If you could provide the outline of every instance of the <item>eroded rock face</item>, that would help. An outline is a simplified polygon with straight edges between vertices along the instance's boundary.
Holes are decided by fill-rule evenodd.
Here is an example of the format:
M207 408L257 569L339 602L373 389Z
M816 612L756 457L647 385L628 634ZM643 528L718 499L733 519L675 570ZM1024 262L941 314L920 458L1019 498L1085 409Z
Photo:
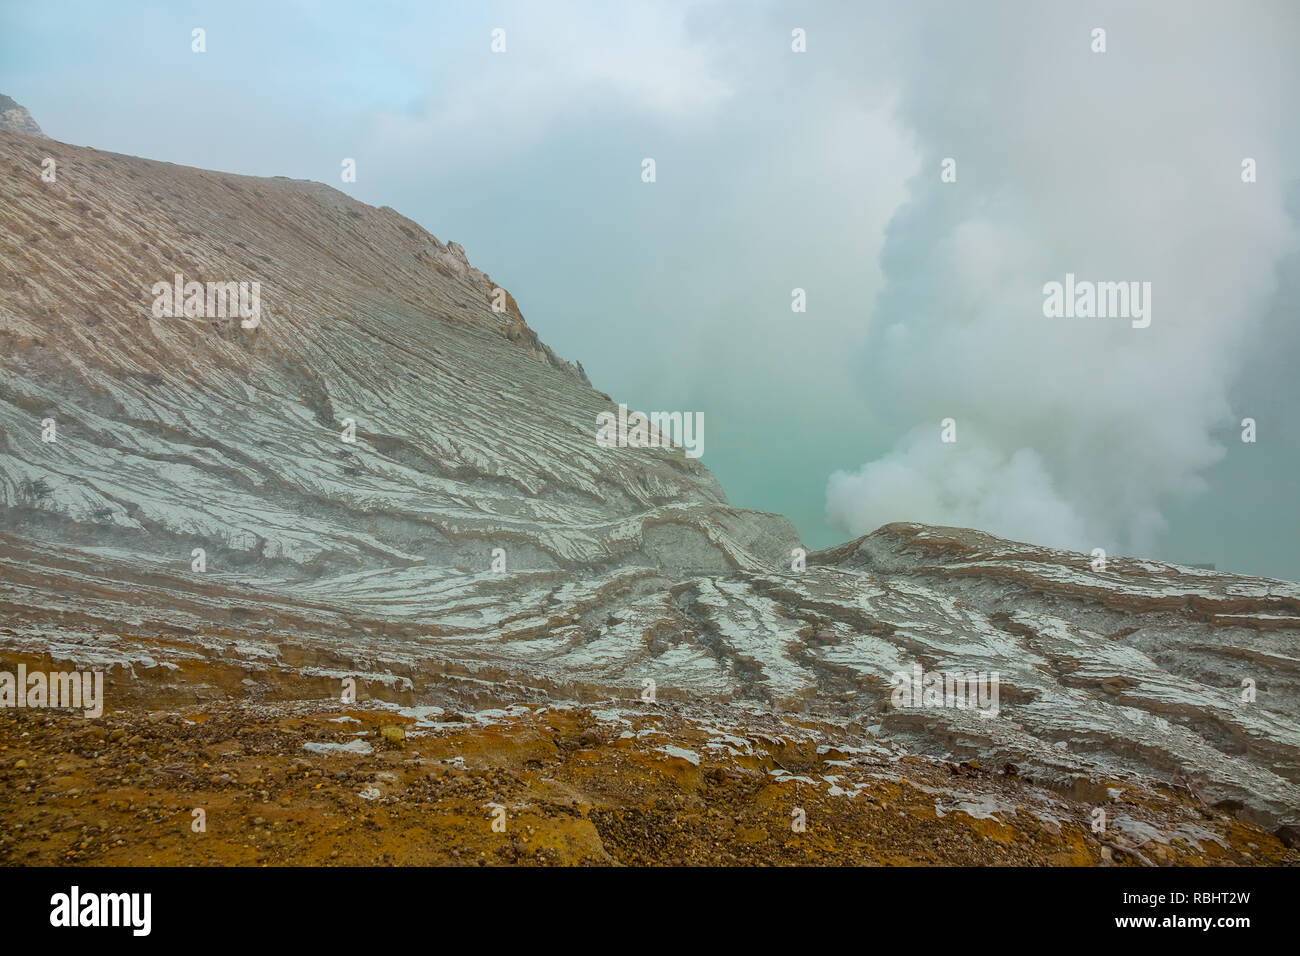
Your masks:
M22 106L6 95L0 93L0 132L7 132L43 138L45 135L26 108Z
M77 148L4 137L0 157L9 170L0 249L10 269L0 278L0 346L7 355L0 418L8 439L1 455L0 503L35 540L74 540L169 564L203 546L213 567L300 579L350 571L412 567L471 570L488 567L494 546L506 549L511 570L601 568L679 563L716 570L759 566L798 542L784 519L732 510L711 474L677 450L595 448L596 415L611 404L538 340L515 308L493 312L494 281L469 264L457 243L446 245L391 210L370 208L320 184L222 175ZM259 319L155 317L156 283L165 296L180 274L183 283L258 283ZM35 174L45 153L58 160L58 182L45 184ZM44 420L55 422L57 442L41 441Z
M1208 801L1234 800L1263 821L1293 820L1300 798L1300 587L1130 559L1093 572L1088 556L1018 545L966 530L894 524L790 568L799 537L785 518L732 508L710 472L679 449L598 447L595 417L614 406L535 336L511 297L495 312L496 286L455 243L443 243L391 209L372 209L320 184L214 173L0 133L0 262L0 653L108 671L110 698L159 704L331 697L343 677L359 676L368 695L413 706L446 681L472 682L496 702L548 699L638 701L648 680L665 707L793 721L812 713L850 735L941 757L1026 767L1065 790L1125 774L1189 784ZM895 708L892 677L920 671L998 674L997 716L957 707ZM156 285L170 286L183 281L259 284L258 318L155 315ZM44 156L58 160L57 183L38 177Z

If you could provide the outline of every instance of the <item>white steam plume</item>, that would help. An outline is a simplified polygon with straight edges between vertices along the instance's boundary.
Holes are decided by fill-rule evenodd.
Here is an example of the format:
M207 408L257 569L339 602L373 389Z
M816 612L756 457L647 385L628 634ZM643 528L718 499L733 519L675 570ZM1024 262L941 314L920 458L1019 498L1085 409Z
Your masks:
M1228 391L1261 330L1260 319L1276 288L1275 265L1296 246L1296 232L1283 203L1299 143L1292 114L1300 79L1290 47L1299 25L1293 7L1252 5L1250 17L1223 4L1187 4L1086 12L1053 4L1014 5L1004 23L991 25L984 5L945 5L914 26L919 42L901 58L907 75L899 116L913 131L923 160L908 201L894 217L882 257L887 282L872 319L867 392L897 444L854 472L836 472L827 483L827 518L851 536L891 521L910 520L974 527L1011 538L1077 550L1149 551L1165 525L1161 503L1204 490L1200 473L1226 453L1212 435L1249 412L1231 408ZM1134 329L1127 319L1043 317L1043 286L1069 272L1083 280L1152 282L1151 327ZM1107 29L1107 53L1090 50L1092 27ZM1242 183L1241 162L1248 156L1257 162L1258 182ZM957 420L957 442L940 443L940 421ZM940 183L940 162L956 158L957 182Z

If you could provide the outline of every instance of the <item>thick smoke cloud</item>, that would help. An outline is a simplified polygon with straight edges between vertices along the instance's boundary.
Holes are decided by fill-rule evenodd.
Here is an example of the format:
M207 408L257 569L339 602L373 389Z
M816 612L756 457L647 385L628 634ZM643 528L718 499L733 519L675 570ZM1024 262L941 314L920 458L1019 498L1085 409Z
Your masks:
M1277 288L1277 264L1295 250L1296 230L1285 203L1298 146L1292 115L1300 78L1291 52L1297 17L1284 7L1253 7L1249 17L1222 4L1081 12L1045 4L1010 7L993 30L981 5L935 9L917 25L898 117L911 128L924 161L890 227L882 256L887 282L873 315L866 378L872 405L897 438L893 446L852 472L835 472L827 484L827 519L850 535L863 534L889 521L912 520L973 527L1021 540L1084 551L1097 547L1129 553L1149 552L1167 524L1161 508L1204 491L1203 471L1226 454L1241 454L1236 425L1252 410L1231 406L1232 387L1248 357L1269 333L1263 321ZM1087 280L1152 282L1151 326L1139 329L1123 318L1044 318L1042 286L1069 273ZM1258 182L1243 184L1240 163L1248 156L1257 162ZM944 157L957 159L957 182L939 181ZM1092 27L1107 29L1105 54L1090 50ZM957 442L941 443L940 421L957 420Z

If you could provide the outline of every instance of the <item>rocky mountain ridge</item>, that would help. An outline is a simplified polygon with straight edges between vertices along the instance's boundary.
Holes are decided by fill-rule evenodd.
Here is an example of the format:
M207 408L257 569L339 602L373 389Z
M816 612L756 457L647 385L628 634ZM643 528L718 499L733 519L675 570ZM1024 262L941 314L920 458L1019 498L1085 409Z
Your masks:
M25 135L44 138L45 135L26 108L22 106L6 95L0 93L0 132L10 132Z
M464 254L389 208L375 209L321 184L211 172L89 149L0 131L0 600L0 661L104 669L112 701L173 707L335 698L342 679L359 678L365 697L401 706L540 706L557 701L670 708L697 719L815 720L866 747L873 741L934 759L1018 766L1065 793L1087 780L1126 778L1183 787L1268 826L1295 821L1300 799L1300 585L1120 558L1094 572L1088 556L1017 544L969 530L897 524L797 562L798 534L786 518L732 507L711 472L677 448L599 448L595 418L614 404L539 340L518 309ZM919 666L923 672L998 674L1001 701L995 717L956 707L894 707L891 680ZM182 281L260 284L259 318L155 316L155 287ZM57 161L57 181L41 180L44 158Z

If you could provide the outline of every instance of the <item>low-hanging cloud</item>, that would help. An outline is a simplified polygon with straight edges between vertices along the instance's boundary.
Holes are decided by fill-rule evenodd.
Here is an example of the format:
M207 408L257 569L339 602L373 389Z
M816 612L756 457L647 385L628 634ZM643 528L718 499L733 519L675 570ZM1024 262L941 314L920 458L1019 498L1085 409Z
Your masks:
M887 281L872 318L866 390L897 443L856 470L836 472L827 482L827 520L853 536L899 519L973 527L1016 539L1084 551L1097 547L1147 553L1165 528L1162 505L1204 491L1203 471L1229 451L1216 436L1250 411L1231 407L1230 390L1249 352L1267 332L1261 322L1276 288L1276 265L1296 247L1296 229L1284 202L1297 141L1289 103L1300 83L1278 27L1296 16L1280 5L1244 18L1221 6L1182 4L1172 25L1167 10L1110 8L1085 13L1047 5L1015 5L994 23L982 7L948 7L916 24L919 43L907 63L899 117L912 131L923 159L908 201L894 217L881 258ZM1139 329L1123 318L1044 318L1043 285L1069 273L1084 281L1151 282L1151 325ZM1258 182L1242 183L1241 162L1249 156L1257 163ZM1107 52L1091 51L1093 27L1106 28ZM940 163L955 158L957 182L940 182ZM940 441L944 418L956 420L956 442Z

